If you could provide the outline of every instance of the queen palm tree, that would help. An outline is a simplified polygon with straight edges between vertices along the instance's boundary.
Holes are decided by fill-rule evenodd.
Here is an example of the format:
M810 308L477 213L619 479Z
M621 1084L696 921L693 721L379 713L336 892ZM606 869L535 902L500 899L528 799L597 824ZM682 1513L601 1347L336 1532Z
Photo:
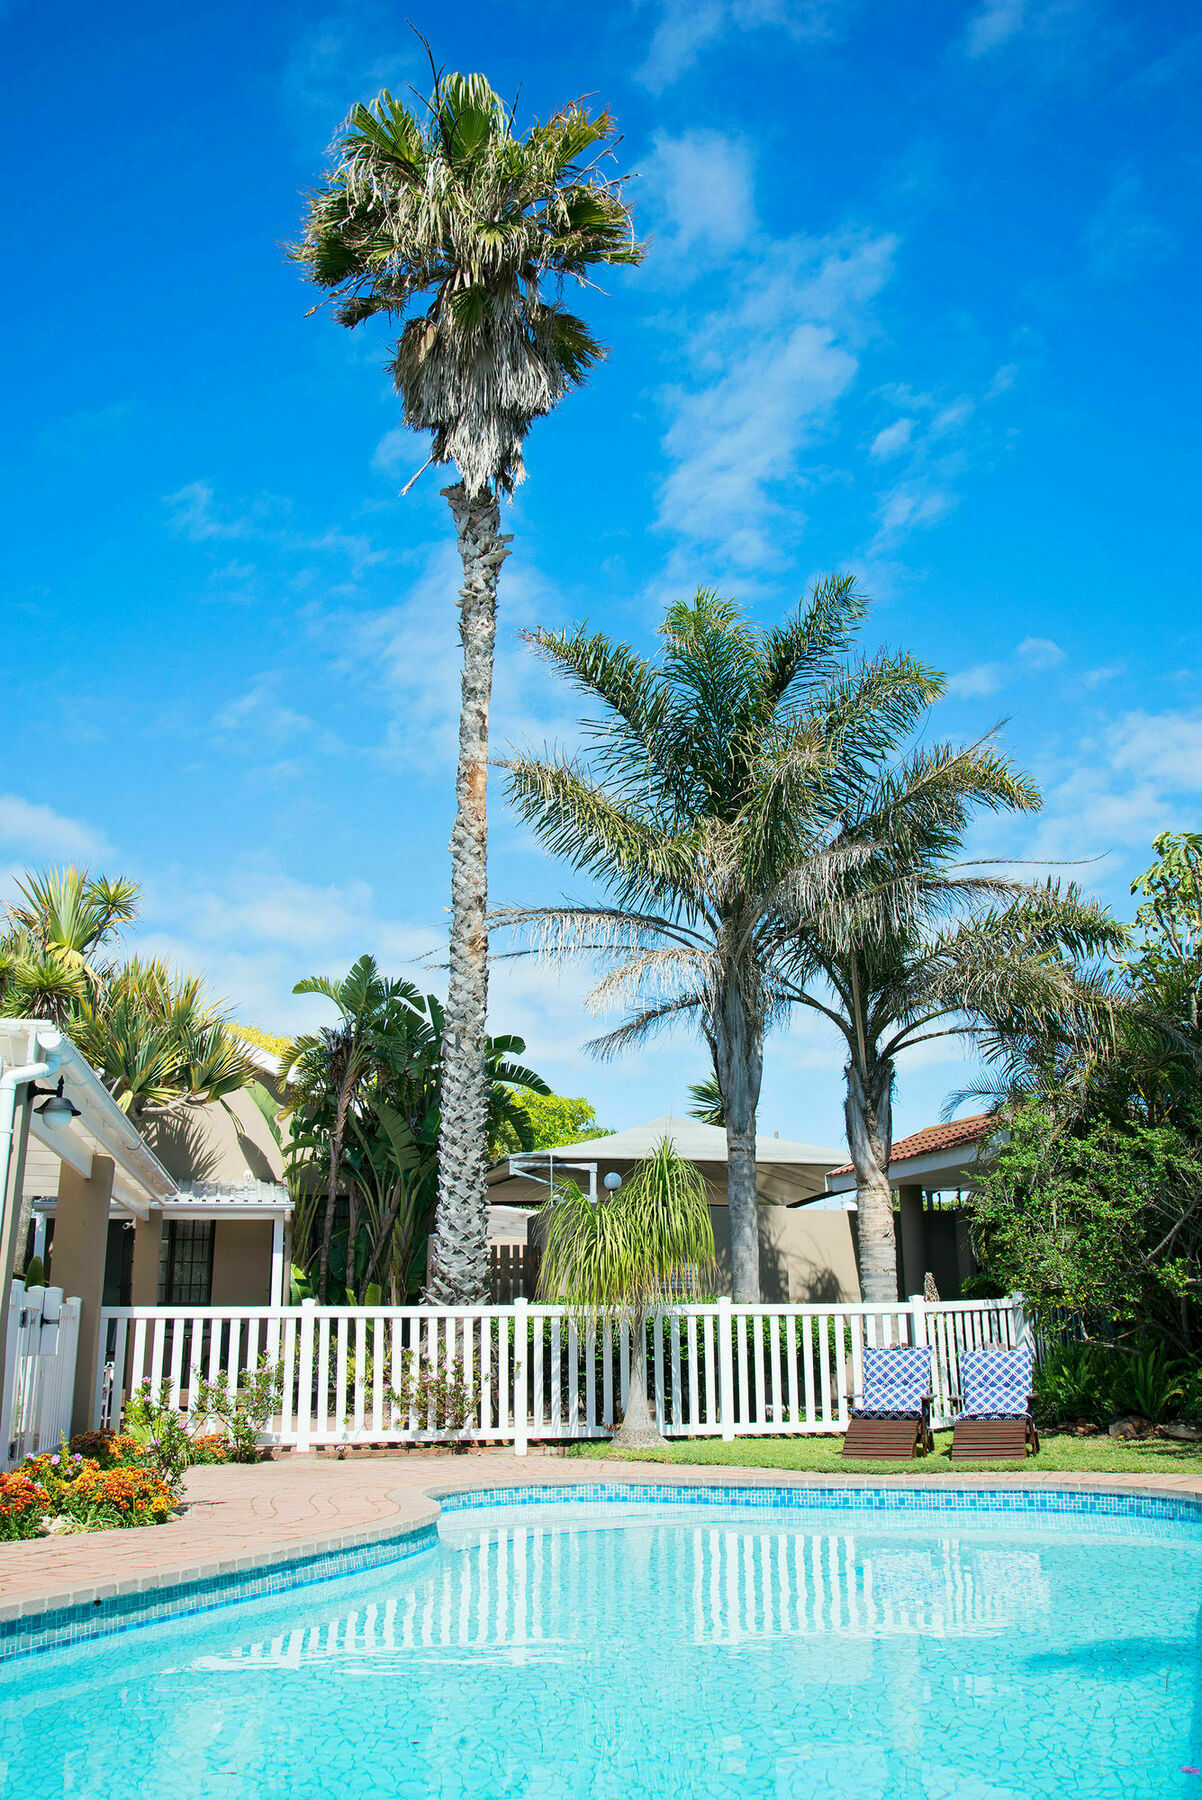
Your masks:
M771 971L782 908L813 908L837 877L867 853L842 820L851 771L875 755L881 741L908 728L937 689L934 677L909 656L883 654L852 664L846 652L866 604L849 575L826 579L782 626L757 632L733 605L708 591L670 607L662 630L663 656L654 663L600 634L536 632L529 639L552 668L597 703L584 759L506 758L510 796L543 843L609 889L613 904L502 910L495 920L524 930L549 953L600 958L610 969L592 996L595 1006L618 1003L629 1010L625 1022L593 1047L613 1055L672 1023L695 1023L711 1052L726 1136L734 1298L752 1304L760 1299L755 1131L765 1032L782 1002Z
M600 169L615 139L610 117L574 103L520 136L510 110L482 76L435 73L431 95L420 118L386 92L352 110L337 142L335 160L310 202L302 239L292 253L311 279L335 299L339 322L352 327L377 314L406 321L392 348L391 370L407 425L432 434L430 462L454 465L460 478L445 489L464 569L459 605L463 659L456 816L452 837L452 909L436 1244L428 1292L443 1303L479 1300L487 1283L485 1200L488 1085L485 1064L487 983L486 774L498 574L511 540L500 532L500 502L524 476L522 444L534 420L551 412L570 388L580 385L604 351L583 320L566 310L559 293L565 277L582 283L597 264L636 263L642 255L619 184Z
M539 1285L544 1300L566 1304L586 1318L613 1312L630 1324L631 1350L627 1404L613 1443L629 1449L663 1444L650 1412L646 1388L646 1322L649 1313L690 1293L705 1292L714 1274L714 1242L705 1181L698 1169L678 1156L670 1139L665 1138L616 1193L594 1204L572 1184L565 1184L546 1206Z
M891 1183L892 1099L899 1056L925 1042L955 1037L993 1058L1006 1054L1006 1046L1106 1035L1115 1008L1112 986L1091 960L1121 947L1124 929L1074 885L1026 882L962 862L963 838L977 810L1029 811L1041 804L1036 788L988 745L923 747L893 763L883 742L877 759L851 771L845 794L845 828L871 847L861 862L841 870L817 906L786 899L774 957L778 995L827 1019L842 1036L847 1054L845 1112L848 1142L857 1182L860 1277L864 1300L892 1302L899 1296Z

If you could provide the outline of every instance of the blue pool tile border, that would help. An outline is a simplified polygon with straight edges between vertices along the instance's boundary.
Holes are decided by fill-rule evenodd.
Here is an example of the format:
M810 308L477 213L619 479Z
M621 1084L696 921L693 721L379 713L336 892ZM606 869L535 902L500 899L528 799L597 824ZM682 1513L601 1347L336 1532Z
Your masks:
M385 1538L273 1561L255 1568L194 1577L176 1583L0 1620L0 1662L68 1646L181 1616L203 1612L248 1599L273 1596L301 1586L334 1579L412 1557L438 1546L437 1525L432 1521Z
M1116 1491L994 1487L939 1489L780 1485L748 1486L575 1483L465 1490L439 1497L443 1513L509 1506L561 1504L568 1500L589 1503L736 1506L753 1510L828 1511L857 1510L935 1515L962 1513L1015 1513L1129 1519L1161 1524L1186 1524L1202 1527L1202 1499L1185 1496L1151 1495Z

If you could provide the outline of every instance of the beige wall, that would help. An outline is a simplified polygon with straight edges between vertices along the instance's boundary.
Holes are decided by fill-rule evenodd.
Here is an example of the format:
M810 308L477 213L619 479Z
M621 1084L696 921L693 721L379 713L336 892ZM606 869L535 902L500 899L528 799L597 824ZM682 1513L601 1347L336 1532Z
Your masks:
M760 1205L758 1221L759 1225L762 1301L768 1303L858 1302L861 1298L850 1215L843 1211L820 1211ZM730 1293L730 1240L728 1207L710 1205L719 1270L719 1291Z
M111 1159L93 1155L91 1177L83 1177L65 1163L61 1164L50 1280L68 1296L79 1296L81 1305L71 1433L87 1430L94 1424L93 1412L109 1219L109 1207L115 1167Z
M271 1258L273 1227L271 1221L262 1219L235 1221L218 1219L214 1231L211 1301L214 1306L267 1306L271 1298Z
M248 1170L252 1179L278 1183L283 1181L283 1157L260 1110L246 1091L235 1091L222 1103L182 1107L139 1121L139 1128L150 1147L178 1183L203 1182L241 1185Z

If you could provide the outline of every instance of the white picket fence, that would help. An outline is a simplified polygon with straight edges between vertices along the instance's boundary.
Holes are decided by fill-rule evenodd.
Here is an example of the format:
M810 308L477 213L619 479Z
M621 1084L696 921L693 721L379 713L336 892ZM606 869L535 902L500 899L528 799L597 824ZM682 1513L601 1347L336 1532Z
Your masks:
M4 1379L0 1396L0 1468L10 1468L41 1451L57 1451L62 1435L70 1433L80 1318L80 1299L65 1299L61 1288L26 1287L18 1280L12 1281L5 1325Z
M524 1456L529 1442L607 1437L620 1419L628 1395L630 1330L618 1321L579 1322L565 1308L519 1302L475 1309L319 1307L308 1301L298 1308L117 1308L104 1310L95 1404L96 1423L116 1427L126 1398L146 1380L157 1395L165 1384L180 1411L193 1411L197 1383L225 1375L232 1387L263 1358L280 1372L280 1404L265 1433L269 1441L301 1451L329 1445L477 1440L511 1443ZM735 1305L728 1300L672 1308L648 1324L648 1383L660 1428L669 1438L841 1432L860 1386L865 1345L927 1344L932 1348L934 1423L950 1423L962 1349L981 1344L1013 1345L1032 1342L1021 1295L1002 1300L928 1304L919 1296L899 1305ZM460 1384L470 1400L463 1429L438 1424L438 1377ZM429 1377L419 1417L411 1379L419 1368Z

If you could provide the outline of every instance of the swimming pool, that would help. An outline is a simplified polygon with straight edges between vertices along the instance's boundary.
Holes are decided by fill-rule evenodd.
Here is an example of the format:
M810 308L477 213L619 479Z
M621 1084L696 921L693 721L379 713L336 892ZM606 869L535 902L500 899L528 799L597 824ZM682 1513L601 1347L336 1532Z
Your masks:
M1076 1496L998 1496L808 1493L797 1506L763 1491L622 1491L609 1498L473 1496L447 1504L436 1544L407 1559L0 1664L0 1777L20 1800L99 1795L108 1800L437 1797L441 1800L660 1800L691 1795L703 1800L1032 1800L1161 1800L1202 1793L1202 1761L1202 1527L1185 1506L1105 1500L1092 1511Z

